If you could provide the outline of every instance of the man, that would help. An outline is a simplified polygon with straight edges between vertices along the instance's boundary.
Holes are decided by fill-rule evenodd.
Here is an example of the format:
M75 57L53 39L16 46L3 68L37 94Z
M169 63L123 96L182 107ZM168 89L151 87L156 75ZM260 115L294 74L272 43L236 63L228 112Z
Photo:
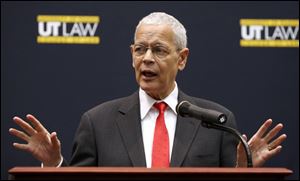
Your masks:
M82 117L75 139L71 161L69 165L76 166L134 166L157 167L212 166L210 167L230 166L245 167L247 163L243 148L232 135L221 131L202 127L199 120L177 116L175 108L178 102L186 100L200 107L216 110L225 113L228 117L226 125L235 128L236 126L234 115L226 108L216 103L203 99L191 97L181 92L175 81L177 73L185 68L189 52L185 28L176 18L164 13L151 13L140 21L136 28L134 44L130 46L133 61L132 65L135 71L136 80L140 87L138 91L127 97L114 100L104 103L86 112ZM42 162L44 166L55 166L68 165L61 155L60 143L55 132L50 134L34 116L26 115L32 126L17 116L13 119L25 132L10 128L10 133L24 140L27 144L13 143L16 148L30 152L36 158ZM285 134L273 139L282 128L283 124L277 124L271 131L267 132L273 120L267 120L249 141L250 148L252 152L254 167L262 166L266 160L279 153L282 148L280 144L287 138Z

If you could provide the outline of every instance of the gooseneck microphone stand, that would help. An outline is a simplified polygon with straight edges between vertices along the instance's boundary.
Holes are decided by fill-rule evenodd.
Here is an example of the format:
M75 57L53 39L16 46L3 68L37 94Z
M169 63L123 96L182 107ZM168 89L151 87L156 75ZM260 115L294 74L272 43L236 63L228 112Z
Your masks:
M207 122L202 121L202 126L208 128L212 128L225 131L230 133L234 135L241 141L243 146L246 153L247 159L247 167L253 167L252 159L252 155L249 147L247 142L243 139L242 135L236 130L230 127L215 123Z

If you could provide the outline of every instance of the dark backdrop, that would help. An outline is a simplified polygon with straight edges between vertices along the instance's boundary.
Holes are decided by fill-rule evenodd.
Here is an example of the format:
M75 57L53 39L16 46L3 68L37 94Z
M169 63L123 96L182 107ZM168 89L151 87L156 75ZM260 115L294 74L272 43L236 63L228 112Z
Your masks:
M235 113L240 131L250 137L267 118L273 118L275 123L281 122L285 125L283 132L288 135L288 139L284 142L282 153L267 162L265 166L278 167L286 167L295 171L291 178L298 179L299 173L299 48L250 48L240 47L239 42L241 36L239 20L244 18L299 19L299 5L298 1L290 2L256 2L1 2L1 179L6 179L8 169L17 166L37 166L41 165L27 153L16 150L12 147L12 142L21 141L9 135L8 128L17 126L11 120L16 115L23 117L28 113L36 115L50 131L56 131L62 143L62 151L65 158L70 159L73 137L79 122L82 113L96 105L108 100L128 95L135 91L138 87L135 81L129 46L132 42L136 24L141 18L153 11L163 11L175 16L185 25L188 35L188 45L190 52L187 68L178 75L177 83L180 89L191 95L208 99L215 101L229 108ZM101 43L97 45L51 44L37 44L38 27L36 19L37 15L93 15L100 16L101 20L96 33L101 39Z

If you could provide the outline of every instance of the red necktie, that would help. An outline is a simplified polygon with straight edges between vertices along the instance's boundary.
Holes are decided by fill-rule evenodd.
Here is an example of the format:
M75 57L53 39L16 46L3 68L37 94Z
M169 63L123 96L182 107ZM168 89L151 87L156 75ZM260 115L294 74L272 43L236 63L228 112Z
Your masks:
M165 124L164 113L167 107L167 104L163 102L159 102L161 103L155 103L153 106L159 110L159 114L157 118L156 123L154 135L152 153L152 168L154 167L158 168L159 167L169 167L169 141L168 132Z

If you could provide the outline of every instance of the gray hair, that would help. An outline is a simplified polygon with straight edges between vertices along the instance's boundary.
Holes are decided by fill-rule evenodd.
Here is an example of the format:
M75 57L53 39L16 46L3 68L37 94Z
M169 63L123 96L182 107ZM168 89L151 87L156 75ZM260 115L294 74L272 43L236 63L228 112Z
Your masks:
M179 49L182 49L187 47L187 40L186 31L183 25L175 18L174 17L163 12L154 12L150 14L142 19L136 27L134 38L135 40L136 38L137 29L143 24L150 25L169 25L174 33L175 37L175 43Z

